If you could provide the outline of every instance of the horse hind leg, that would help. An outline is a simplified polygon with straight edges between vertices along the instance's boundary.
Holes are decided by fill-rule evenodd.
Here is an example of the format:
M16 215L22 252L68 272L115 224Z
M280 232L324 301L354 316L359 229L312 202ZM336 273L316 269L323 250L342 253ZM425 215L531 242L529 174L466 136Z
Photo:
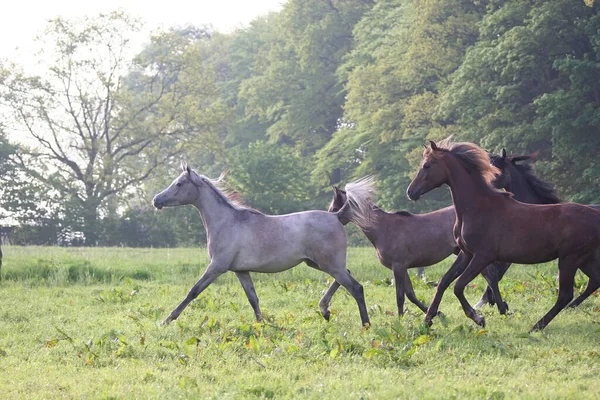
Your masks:
M502 279L511 264L509 263L504 263L496 262L487 267L487 272L495 274L498 282ZM475 306L476 310L482 307L486 304L492 306L496 305L496 300L492 288L488 285L484 293L479 301ZM506 306L507 311L508 310L508 306L505 302Z
M363 327L369 326L370 322L364 297L364 290L361 284L353 278L348 270L344 266L338 267L332 267L327 265L319 264L321 270L331 275L338 284L346 288L353 297L357 303ZM327 296L327 294L323 297Z
M331 299L340 286L340 283L334 280L324 295L321 299L319 303L320 310L322 315L325 320L329 321L330 317L330 312L329 308Z
M488 289L491 291L492 298L496 304L501 315L505 315L508 310L508 304L504 302L501 296L498 284L500 277L498 273L496 268L496 264L491 264L485 267L481 273L487 281L488 285L486 289L486 294ZM478 308L477 304L474 308Z
M539 331L545 328L563 308L565 308L573 298L574 288L573 290L574 279L578 263L578 258L572 257L568 258L559 259L559 289L557 299L554 305L532 328L530 332Z
M568 308L572 308L576 307L580 304L592 294L600 287L600 270L597 264L597 259L595 262L591 262L580 268L589 278L587 286L584 292L576 298L573 302L568 305Z

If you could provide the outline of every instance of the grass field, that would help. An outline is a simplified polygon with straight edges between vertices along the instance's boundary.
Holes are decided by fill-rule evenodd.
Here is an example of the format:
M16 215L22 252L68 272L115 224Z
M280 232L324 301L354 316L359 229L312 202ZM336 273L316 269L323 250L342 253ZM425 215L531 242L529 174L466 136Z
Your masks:
M206 249L55 248L6 246L0 288L0 391L2 398L219 398L308 398L312 399L465 398L488 399L519 398L600 398L600 298L597 293L578 308L562 312L543 333L528 335L528 330L554 304L556 293L556 265L513 266L500 286L512 311L505 318L488 306L482 310L488 324L484 330L477 328L465 316L450 289L440 307L446 317L436 319L431 330L423 326L423 314L407 301L408 313L398 320L390 272L379 264L372 248L349 249L348 266L363 285L373 327L363 331L355 301L342 289L333 297L331 322L324 321L318 312L318 302L331 278L303 265L278 275L253 275L266 323L255 323L253 313L235 276L230 273L219 278L167 328L157 324L180 302L207 265ZM428 303L435 292L431 284L412 278L418 296ZM474 304L482 293L484 282L480 277L468 289L467 298ZM428 280L436 282L450 264L451 260L427 269ZM576 293L582 289L587 279L578 274Z

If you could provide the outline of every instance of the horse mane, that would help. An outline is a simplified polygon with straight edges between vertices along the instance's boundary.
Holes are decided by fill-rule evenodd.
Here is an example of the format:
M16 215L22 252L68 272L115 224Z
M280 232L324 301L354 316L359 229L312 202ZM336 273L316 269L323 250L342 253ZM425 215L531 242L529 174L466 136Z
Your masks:
M366 229L370 228L375 222L377 218L372 200L372 196L375 191L375 180L373 176L368 176L345 185L346 199L346 203L351 205L351 211L350 220L361 228Z
M207 184L213 191L225 204L234 209L239 210L244 210L259 214L263 214L263 213L245 204L242 199L239 193L228 189L225 185L224 179L227 174L228 170L224 171L217 179L212 179L200 174L193 170L192 171L191 176L193 181L197 184Z
M543 203L541 204L554 204L562 202L559 197L558 197L552 184L541 179L534 174L532 166L528 164L517 164L514 162L510 162L525 178L534 192L540 199Z
M398 211L394 212L394 214L399 215L410 217L414 215L413 214L407 211Z
M479 174L491 189L497 190L493 188L492 183L500 171L497 167L491 165L489 155L486 151L471 143L463 142L453 143L450 137L441 141L436 146L436 150L449 153L456 157L463 166L470 172ZM436 155L436 151L429 147L426 149L433 158L438 158L442 155Z

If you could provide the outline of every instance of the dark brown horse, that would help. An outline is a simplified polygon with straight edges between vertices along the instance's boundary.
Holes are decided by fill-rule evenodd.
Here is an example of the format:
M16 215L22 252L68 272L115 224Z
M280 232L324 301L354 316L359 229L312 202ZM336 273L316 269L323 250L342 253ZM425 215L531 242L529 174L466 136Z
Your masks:
M450 206L430 213L422 214L414 214L404 211L389 213L384 211L375 205L371 204L376 216L375 222L368 227L359 227L376 249L379 261L386 267L393 271L395 282L397 306L399 315L403 315L405 295L425 313L428 307L418 300L414 292L407 269L425 267L436 264L452 254L457 254L459 250L453 237L452 230L456 216L454 207ZM494 265L482 272L491 287L495 287L499 298L498 307L501 314L505 314L508 308L506 304L501 299L497 284L498 280ZM335 187L333 198L327 211L337 212L343 208L347 201L346 191ZM328 305L331 298L339 286L338 282L333 282L323 299Z
M555 304L544 317L535 324L532 330L542 330L573 298L574 275L579 267L590 279L589 286L596 290L600 285L600 212L586 206L570 203L543 205L524 204L513 199L509 193L500 192L490 185L499 173L498 169L490 164L488 154L474 144L444 141L438 146L433 142L425 149L422 163L417 175L408 187L407 194L410 199L417 200L424 194L444 184L449 185L457 216L453 232L461 251L454 264L440 281L435 297L426 315L426 323L430 324L438 309L443 293L452 281L459 277L453 289L467 316L481 326L485 326L485 320L473 309L464 296L464 289L489 263L496 261L529 264L547 262L558 258L559 278L559 293Z
M522 163L536 160L540 152L536 152L525 155L518 155L508 156L504 148L500 155L490 155L491 164L499 169L499 173L493 183L496 188L503 189L512 193L514 199L525 203L538 204L557 204L563 201L558 197L552 184L544 181L535 175L532 166L528 163ZM575 307L592 294L595 290L588 285L585 291L575 300L568 307ZM493 302L493 295L489 287L482 297L476 308L486 302ZM502 264L498 264L496 271L500 280L503 277L510 264ZM600 211L600 205L589 205L588 206Z

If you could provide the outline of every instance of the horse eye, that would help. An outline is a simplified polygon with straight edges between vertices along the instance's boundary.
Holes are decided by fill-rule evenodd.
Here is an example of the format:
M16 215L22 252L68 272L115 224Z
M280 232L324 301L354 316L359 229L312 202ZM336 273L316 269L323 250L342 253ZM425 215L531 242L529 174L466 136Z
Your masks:
M176 185L177 187L181 187L182 185L181 181L180 183L179 181Z
M424 164L423 167L423 169L429 169L430 168L430 164Z

